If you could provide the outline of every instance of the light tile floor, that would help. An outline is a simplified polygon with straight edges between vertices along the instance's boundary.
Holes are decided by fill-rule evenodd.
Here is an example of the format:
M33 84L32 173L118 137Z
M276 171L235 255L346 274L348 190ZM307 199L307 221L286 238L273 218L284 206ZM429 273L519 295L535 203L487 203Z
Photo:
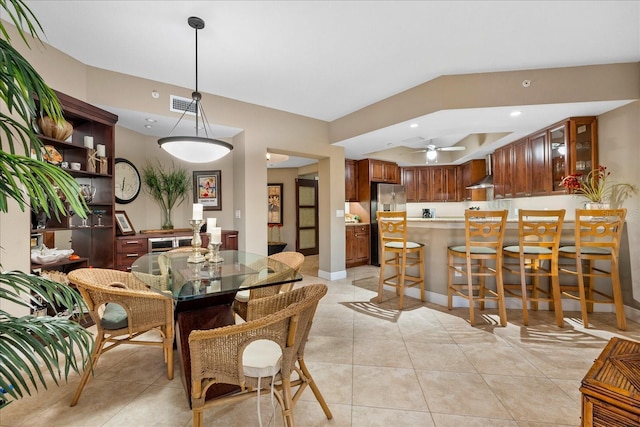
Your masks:
M565 327L556 328L552 311L532 312L529 326L523 326L520 311L508 310L508 327L497 326L497 312L487 310L474 328L468 325L468 309L448 309L405 297L405 311L396 311L397 301L392 298L380 304L375 303L375 278L379 269L369 266L348 269L348 279L328 282L308 275L302 284L327 283L330 289L319 305L306 351L306 361L333 414L333 420L326 419L310 390L305 391L295 410L296 424L301 427L314 426L368 427L379 426L436 426L440 427L475 426L578 426L580 422L580 381L611 337L618 336L640 341L640 324L630 321L626 332L617 331L612 313L597 313L592 316L592 328L584 329L579 320L579 313L565 313ZM79 377L73 374L70 381L14 403L0 411L0 426L191 426L192 418L177 366L175 380L168 381L159 348L123 346L104 355L76 407L68 407ZM239 403L205 411L205 425L240 427L258 425L255 398ZM275 413L267 396L262 396L260 404L264 426L283 426L277 405Z

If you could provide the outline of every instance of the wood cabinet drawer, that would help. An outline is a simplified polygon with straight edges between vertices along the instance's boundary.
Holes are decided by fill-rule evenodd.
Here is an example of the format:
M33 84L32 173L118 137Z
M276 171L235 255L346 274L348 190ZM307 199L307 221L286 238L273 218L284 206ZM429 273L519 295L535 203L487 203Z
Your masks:
M121 266L131 266L135 261L147 252L137 252L133 251L126 253L118 253L116 256L116 265Z
M148 242L146 238L136 238L132 239L117 239L117 245L116 250L118 254L125 253L136 252L142 255L147 253L148 249Z

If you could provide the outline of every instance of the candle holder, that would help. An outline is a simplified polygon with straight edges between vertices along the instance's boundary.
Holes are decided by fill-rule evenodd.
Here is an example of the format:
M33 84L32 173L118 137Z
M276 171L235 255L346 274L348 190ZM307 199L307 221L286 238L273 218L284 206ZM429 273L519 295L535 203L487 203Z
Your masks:
M207 258L210 264L211 263L220 263L224 261L224 259L220 256L219 251L221 244L220 242L216 243L212 243L210 240L208 247L208 251Z
M200 235L200 226L203 222L203 220L192 219L190 221L193 231L192 246L193 250L191 255L188 257L187 262L190 263L202 263L205 261L205 257L200 253L202 241Z

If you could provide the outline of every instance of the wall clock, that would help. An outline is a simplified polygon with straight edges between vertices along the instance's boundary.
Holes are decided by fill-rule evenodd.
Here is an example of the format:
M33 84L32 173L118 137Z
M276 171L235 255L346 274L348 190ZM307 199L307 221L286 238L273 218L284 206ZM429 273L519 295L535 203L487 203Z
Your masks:
M115 171L114 175L115 187L115 194L116 202L122 204L126 204L131 202L137 198L141 188L141 178L137 169L132 162L122 158L115 158Z

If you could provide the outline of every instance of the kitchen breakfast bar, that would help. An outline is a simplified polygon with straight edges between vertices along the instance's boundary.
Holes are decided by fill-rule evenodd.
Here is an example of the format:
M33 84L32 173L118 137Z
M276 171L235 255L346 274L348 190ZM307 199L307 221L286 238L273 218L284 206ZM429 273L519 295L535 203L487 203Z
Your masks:
M447 306L447 250L449 246L465 244L465 226L464 217L447 217L425 218L411 217L407 218L407 240L423 243L425 247L425 285L427 301L443 306ZM623 232L620 250L619 268L625 305L633 305L628 239L626 225ZM507 221L504 240L504 246L518 243L518 218L510 217ZM565 219L562 231L561 244L571 244L575 239L574 219ZM563 299L563 309L570 311L579 310L579 304L575 301ZM520 309L520 301L506 297L507 308ZM504 278L505 283L519 283L519 278L512 275L506 274ZM459 298L454 298L454 307L467 307L466 300ZM406 294L414 298L419 298L419 289L406 289ZM561 274L560 283L575 283L574 279ZM466 278L460 277L455 277L456 282L464 283ZM597 309L602 310L603 305L596 305ZM613 307L604 306L607 311ZM494 285L488 280L488 286Z

